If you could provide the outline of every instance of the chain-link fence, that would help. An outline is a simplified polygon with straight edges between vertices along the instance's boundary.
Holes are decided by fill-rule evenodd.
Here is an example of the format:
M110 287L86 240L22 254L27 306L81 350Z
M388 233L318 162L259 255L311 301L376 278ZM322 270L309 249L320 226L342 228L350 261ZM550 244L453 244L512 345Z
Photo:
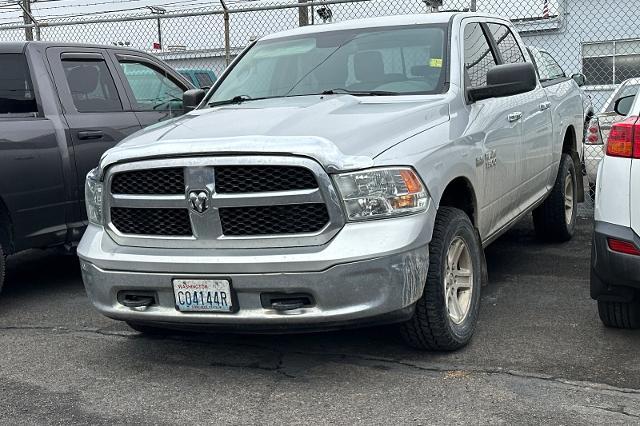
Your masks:
M423 0L315 0L237 1L231 4L219 0L204 7L180 10L180 2L170 2L171 8L138 8L137 12L121 12L39 20L36 7L32 24L0 25L0 41L17 41L31 38L52 41L123 45L152 52L182 72L212 72L219 75L233 58L250 42L267 34L306 25L317 25L351 19L402 14L428 13L432 9ZM636 0L605 1L601 0L445 0L441 10L474 10L510 17L527 44L549 52L567 74L582 73L588 79L583 91L591 98L593 113L598 120L586 124L585 167L589 181L594 182L597 165L603 153L603 146L611 124L619 119L611 107L615 92L619 90L618 96L635 92L640 85L640 10Z

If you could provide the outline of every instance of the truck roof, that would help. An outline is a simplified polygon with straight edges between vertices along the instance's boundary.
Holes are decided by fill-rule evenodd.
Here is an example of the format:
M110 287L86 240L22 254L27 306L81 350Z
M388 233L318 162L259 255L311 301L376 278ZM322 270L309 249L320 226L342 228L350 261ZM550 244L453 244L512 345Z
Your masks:
M139 52L139 50L124 46L90 44L80 43L70 43L50 41L24 41L20 42L0 42L0 53L22 53L28 45L35 44L47 47L73 47L106 48Z
M467 17L473 17L496 18L506 20L508 19L494 15L474 12L456 12L443 12L424 14L398 15L394 16L377 17L343 21L335 23L320 25L312 25L279 32L268 35L262 38L262 40L276 39L284 37L308 34L312 34L333 31L380 27L410 25L447 23L456 16Z

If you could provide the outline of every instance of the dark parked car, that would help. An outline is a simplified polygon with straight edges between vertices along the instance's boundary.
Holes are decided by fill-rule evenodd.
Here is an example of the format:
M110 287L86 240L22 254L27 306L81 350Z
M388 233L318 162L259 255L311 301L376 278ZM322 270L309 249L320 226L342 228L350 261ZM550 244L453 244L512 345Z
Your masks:
M25 249L58 246L72 247L81 237L87 220L84 199L84 184L86 173L95 167L103 152L127 136L146 126L183 114L182 97L184 91L193 87L184 77L153 56L135 50L110 47L34 42L0 43L0 290L4 279L5 256Z

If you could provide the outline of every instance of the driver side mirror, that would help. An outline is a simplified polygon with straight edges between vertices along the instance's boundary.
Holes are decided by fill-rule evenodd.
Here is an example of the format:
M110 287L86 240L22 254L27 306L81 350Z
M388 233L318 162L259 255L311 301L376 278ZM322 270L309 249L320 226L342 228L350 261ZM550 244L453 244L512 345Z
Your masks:
M185 112L191 111L197 108L197 106L201 103L207 93L201 89L191 89L184 92L183 97L183 105Z
M630 112L635 100L636 95L630 95L617 99L614 106L614 111L618 114L623 116L627 116Z
M585 85L587 81L585 76L581 73L577 73L572 75L572 79L576 82L579 87L581 87Z
M487 72L487 85L482 87L473 87L467 90L468 98L473 102L490 98L511 96L531 91L535 89L537 85L537 78L534 66L530 63L514 63L495 66Z

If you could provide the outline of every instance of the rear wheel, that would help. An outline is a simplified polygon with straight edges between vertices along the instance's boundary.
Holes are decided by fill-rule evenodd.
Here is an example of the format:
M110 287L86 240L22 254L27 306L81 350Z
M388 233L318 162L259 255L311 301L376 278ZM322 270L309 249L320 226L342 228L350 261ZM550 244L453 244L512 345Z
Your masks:
M436 218L433 237L429 247L429 270L423 295L416 304L414 316L407 322L401 325L401 332L405 340L410 346L420 349L440 351L451 351L464 347L470 340L475 330L479 312L480 293L482 282L482 249L476 232L469 218L463 211L448 207L441 207Z
M632 302L622 302L598 301L598 309L600 318L603 324L608 327L626 329L635 329L640 328L640 302L636 301Z
M533 217L536 234L541 238L548 241L563 242L570 240L573 235L575 229L577 209L577 183L575 165L570 155L566 153L562 155L558 175L552 191L542 205L533 211Z

